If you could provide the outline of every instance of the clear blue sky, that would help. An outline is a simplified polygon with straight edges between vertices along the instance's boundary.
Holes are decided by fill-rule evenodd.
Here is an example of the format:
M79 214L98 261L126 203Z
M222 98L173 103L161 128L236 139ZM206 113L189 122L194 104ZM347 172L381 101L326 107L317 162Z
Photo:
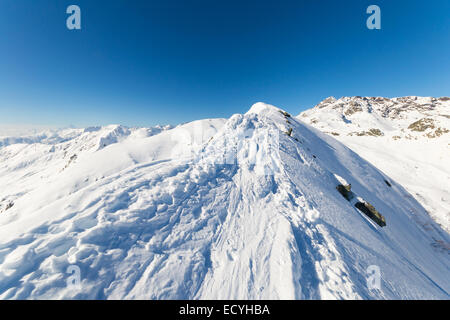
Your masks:
M132 1L128 0L0 0L0 123L86 126L97 124L119 123L130 126L143 126L161 123L175 124L200 118L223 117L246 112L253 102L262 101L279 106L295 114L329 96L396 96L413 95L436 96L450 95L450 1L382 0L303 1L185 0ZM66 7L72 4L80 5L82 12L82 31L69 31L66 27ZM365 10L372 3L381 7L382 30L367 30Z

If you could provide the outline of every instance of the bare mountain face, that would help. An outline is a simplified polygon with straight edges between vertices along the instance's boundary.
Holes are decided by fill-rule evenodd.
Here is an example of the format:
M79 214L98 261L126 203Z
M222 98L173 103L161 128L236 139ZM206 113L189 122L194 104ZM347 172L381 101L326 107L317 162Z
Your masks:
M336 98L329 97L311 109L301 113L297 118L334 137L342 142L404 186L427 210L432 217L446 230L450 230L450 97L418 97L414 96L394 98L372 97L357 97Z

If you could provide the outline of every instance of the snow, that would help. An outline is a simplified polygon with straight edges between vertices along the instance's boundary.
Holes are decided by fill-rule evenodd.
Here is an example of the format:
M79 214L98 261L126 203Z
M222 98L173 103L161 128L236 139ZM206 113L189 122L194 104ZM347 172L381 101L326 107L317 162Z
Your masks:
M252 114L252 113L260 115L266 115L270 113L270 112L282 110L272 105L261 102L258 102L252 105L252 106L246 114Z
M207 119L153 132L144 128L132 129L116 126L84 130L74 129L60 138L34 138L25 142L14 138L0 148L0 203L14 202L14 206L0 213L0 299L377 299L448 299L450 287L448 243L450 236L434 222L423 207L400 185L333 138L293 118L287 118L275 107L258 102L245 114L237 114L228 119ZM338 177L351 184L355 193L372 204L386 217L387 226L382 228L371 222L337 192ZM368 268L374 265L381 269L381 289L373 290L367 286ZM80 289L67 286L68 266L80 267ZM391 181L392 187L387 186L384 179ZM291 137L285 133L292 127Z
M345 97L337 100L327 99L314 108L304 112L297 118L325 132L329 133L406 188L410 193L446 231L450 233L450 175L448 163L450 156L450 133L434 136L435 129L428 129L422 132L409 129L410 125L416 121L424 118L428 118L434 121L436 128L450 129L450 100L414 96L390 99L382 98L371 98ZM384 136L358 136L355 132L369 131L373 127L381 130ZM362 110L350 115L345 114L352 103L361 106Z

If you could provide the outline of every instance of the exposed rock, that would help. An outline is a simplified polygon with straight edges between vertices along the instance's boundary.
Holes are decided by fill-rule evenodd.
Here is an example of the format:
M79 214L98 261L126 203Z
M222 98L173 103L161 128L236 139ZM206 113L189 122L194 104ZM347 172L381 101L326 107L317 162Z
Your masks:
M351 184L347 185L345 185L339 184L336 188L339 193L347 200L350 201L354 196L353 192L351 192Z
M286 117L286 118L290 118L291 116L288 112L280 110L278 111Z
M376 137L378 136L382 136L385 134L379 129L372 128L368 131L354 132L357 136L372 136ZM351 136L354 134L352 133L348 134Z
M429 118L424 118L414 122L408 126L408 129L415 131L422 132L428 129L434 129L435 127L434 120Z
M4 210L0 211L0 213L3 212L4 212L10 209L14 206L14 202L11 201L6 205ZM0 207L1 209L1 205Z
M344 113L347 116L349 116L357 112L362 112L363 110L360 104L356 102L352 101L349 105L350 105Z
M446 133L449 133L450 131L450 130L449 130L445 128L440 128L439 126L432 134L431 132L426 134L427 137L430 138L436 138L441 136Z
M374 206L367 202L357 202L355 205L356 209L357 208L375 222L382 227L386 226L386 222L385 217L378 212L375 208Z
M315 106L319 108L323 108L332 103L336 102L336 98L332 97L329 97L327 98L317 105Z

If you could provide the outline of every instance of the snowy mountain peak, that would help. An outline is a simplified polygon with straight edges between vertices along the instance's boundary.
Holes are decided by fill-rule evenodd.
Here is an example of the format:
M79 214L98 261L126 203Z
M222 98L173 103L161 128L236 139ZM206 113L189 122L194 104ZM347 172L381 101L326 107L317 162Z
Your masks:
M450 98L444 97L439 98L414 96L394 98L372 97L343 97L337 100L328 98L311 109L300 114L301 119L312 125L335 135L350 135L379 137L386 135L393 139L405 139L438 138L449 133L450 123Z
M264 103L265 102L258 102L252 105L252 106L246 114L250 114L253 113L258 114L265 115L271 112L276 112L282 110L272 105Z
M337 100L326 99L313 108L301 113L297 118L326 133L331 135L351 148L406 187L411 193L428 211L433 218L446 230L450 232L450 180L447 163L450 158L450 98L446 97L441 98L411 96L388 99L380 97L344 97Z
M394 181L334 139L304 124L276 107L258 102L245 114L237 114L228 119L211 119L192 122L151 135L132 134L139 131L113 128L78 135L71 140L55 144L53 153L44 145L9 145L0 147L0 298L204 299L308 299L411 298L449 298L450 284L447 276L449 261L448 248L449 236L432 221L422 206ZM386 226L382 228L357 207L357 203L375 208L385 218ZM70 266L79 268L81 276L80 288L67 287L67 271ZM366 279L374 268L380 272L379 287L368 286ZM340 183L351 184L352 200L346 199L336 189ZM115 142L103 148L95 148L99 137ZM80 152L83 142L94 147Z

